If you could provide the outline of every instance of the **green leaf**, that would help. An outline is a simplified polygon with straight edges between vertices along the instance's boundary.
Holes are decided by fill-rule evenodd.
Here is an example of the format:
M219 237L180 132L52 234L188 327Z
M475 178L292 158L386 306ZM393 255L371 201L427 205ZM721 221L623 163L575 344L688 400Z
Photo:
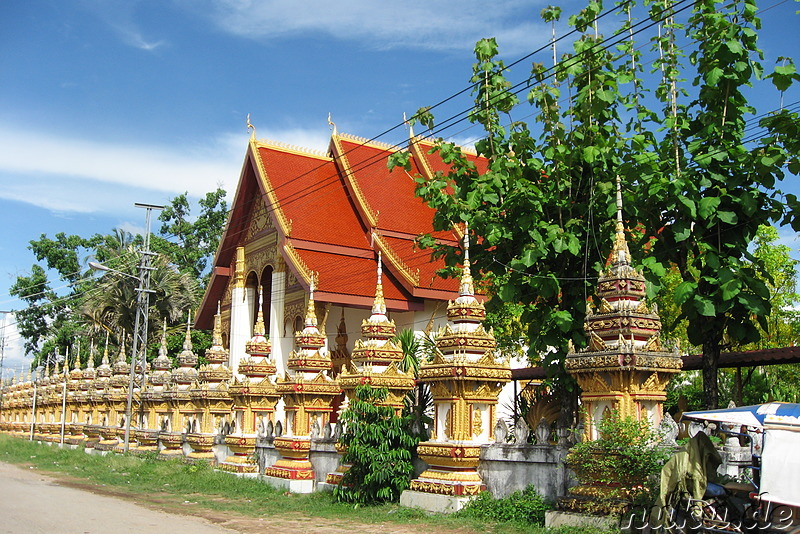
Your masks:
M738 279L733 279L729 281L724 283L720 287L722 294L723 300L729 300L737 296L740 291L740 283Z
M703 316L710 317L716 316L716 310L713 302L708 299L704 297L697 297L693 302L694 308L696 309L697 313Z
M728 211L717 211L716 215L719 219L721 221L728 224L737 224L738 220L738 216L734 212Z
M700 200L698 211L699 216L702 218L708 218L713 215L720 203L719 197L705 197Z
M680 194L677 198L678 201L686 207L689 211L689 216L694 219L697 215L697 211L695 202L686 196Z
M715 67L705 74L705 80L708 85L716 85L724 73L722 69L718 67Z
M695 282L688 281L684 281L676 287L674 294L675 301L678 305L682 305L694 296L697 286Z

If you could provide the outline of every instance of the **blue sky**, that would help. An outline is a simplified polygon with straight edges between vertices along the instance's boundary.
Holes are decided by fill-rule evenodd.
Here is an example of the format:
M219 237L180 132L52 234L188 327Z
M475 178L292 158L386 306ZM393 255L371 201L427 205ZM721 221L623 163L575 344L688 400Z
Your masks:
M35 259L27 248L29 240L63 231L86 236L118 227L135 231L143 227L144 211L133 206L135 202L162 204L186 190L195 199L220 184L233 194L248 138L244 120L249 113L260 137L324 150L329 137L328 112L342 131L370 138L400 123L404 114L439 101L464 88L471 72L473 43L481 37L496 36L507 63L547 43L551 31L537 17L547 1L498 0L493 2L462 0L380 2L365 0L318 1L232 0L10 0L0 3L0 266L0 311L21 307L7 292L18 275L27 273ZM777 55L799 56L797 2L764 0L762 43L770 64ZM3 330L7 337L6 365L21 366L18 337L11 326ZM447 104L436 115L445 117L469 107L468 93ZM447 133L466 142L481 133L462 124ZM402 143L408 133L399 127L380 139L390 143ZM762 110L778 108L777 95L764 93ZM527 63L514 70L518 78L528 73ZM533 59L547 62L548 51ZM799 100L796 93L785 97L790 102ZM578 2L563 3L566 12Z

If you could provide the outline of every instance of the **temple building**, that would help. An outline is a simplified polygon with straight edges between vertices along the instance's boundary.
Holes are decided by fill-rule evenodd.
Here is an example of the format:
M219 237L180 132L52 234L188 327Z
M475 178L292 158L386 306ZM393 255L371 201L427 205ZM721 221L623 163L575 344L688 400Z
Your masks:
M316 279L314 294L315 310L320 332L325 336L324 351L333 353L333 375L337 374L354 348L360 324L373 305L375 265L380 252L385 266L382 283L386 309L399 330L409 329L419 332L437 328L445 323L447 302L458 297L459 280L441 278L436 271L444 266L443 260L431 260L431 252L414 246L417 235L432 232L434 211L415 196L414 174L430 176L447 168L437 154L430 155L431 142L413 136L409 145L411 171L387 169L387 158L399 148L338 133L334 125L327 154L257 139L254 127L226 227L213 262L210 282L194 326L210 330L219 301L224 345L230 352L229 364L235 378L242 378L239 362L246 357L246 342L252 338L260 306L278 376L286 375L289 355L294 348L294 333L303 330L312 278ZM458 247L461 231L457 228L433 233L434 238ZM485 160L470 155L478 167L485 166ZM280 405L275 416L280 419L284 416Z

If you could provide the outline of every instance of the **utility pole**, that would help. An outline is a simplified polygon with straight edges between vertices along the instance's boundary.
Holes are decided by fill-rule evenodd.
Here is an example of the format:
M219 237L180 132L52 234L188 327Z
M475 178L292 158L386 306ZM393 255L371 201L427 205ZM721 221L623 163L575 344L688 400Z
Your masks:
M153 269L150 265L150 259L154 254L149 251L150 239L151 216L154 209L162 210L165 206L138 203L134 206L146 209L146 228L140 265L139 282L133 340L128 392L126 410L126 416L123 453L129 452L132 406L132 401L137 362L141 361L140 406L142 406L141 399L145 383L146 349L149 311L150 279L150 274Z
M6 383L4 375L4 356L6 341L5 328L6 330L6 320L9 313L13 312L9 310L0 310L3 315L2 328L0 331L0 413L2 413L3 408L4 394L6 387Z
M67 346L63 364L62 373L63 380L62 387L62 401L61 420L60 443L63 447L65 435L66 413L67 387L68 373L67 371L69 367L69 346Z

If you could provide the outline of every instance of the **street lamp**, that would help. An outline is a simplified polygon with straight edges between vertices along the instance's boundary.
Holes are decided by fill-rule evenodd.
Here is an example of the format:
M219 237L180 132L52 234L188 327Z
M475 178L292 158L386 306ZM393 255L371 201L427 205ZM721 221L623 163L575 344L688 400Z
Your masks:
M97 262L89 262L88 265L94 270L109 272L134 279L139 282L139 286L136 290L138 294L132 348L126 407L125 431L123 444L125 453L129 452L132 405L136 368L136 364L139 359L139 332L142 324L147 325L149 302L149 294L154 292L144 286L149 284L149 275L146 285L144 279L109 267ZM141 269L148 269L148 275L150 267L145 265L146 261L151 253L143 253ZM146 327L142 347L146 347ZM145 366L143 361L142 366L142 375L145 375ZM144 380L141 380L141 388L144 388ZM141 359L146 361L146 356ZM139 317L143 317L143 322Z
M146 362L145 352L146 348L149 310L149 294L155 292L149 289L150 279L150 273L153 269L149 264L151 256L156 255L149 250L150 236L151 214L154 209L162 210L165 206L139 203L135 203L135 207L146 208L146 227L144 238L142 254L138 277L116 270L96 262L89 262L89 266L95 270L113 272L136 280L140 283L137 292L137 305L132 346L132 352L127 399L124 444L123 452L127 453L129 449L133 391L135 376L135 368L140 346L142 350L142 377L140 389L143 394Z
M89 267L93 270L108 272L112 272L119 275L131 278L140 282L142 282L140 278L134 275L117 270L98 262L90 261L88 263Z

